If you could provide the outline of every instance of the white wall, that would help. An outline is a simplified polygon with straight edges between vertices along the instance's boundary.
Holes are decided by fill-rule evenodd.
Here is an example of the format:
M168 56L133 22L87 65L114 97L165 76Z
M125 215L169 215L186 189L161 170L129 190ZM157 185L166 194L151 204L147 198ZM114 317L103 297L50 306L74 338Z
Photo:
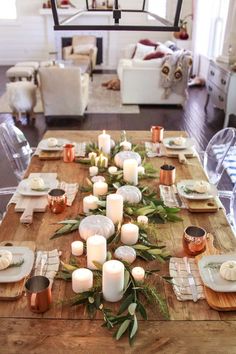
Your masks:
M38 13L42 6L43 0L17 0L18 18L15 24L4 23L0 22L0 65L14 64L18 61L29 60L45 60L49 58L49 52L55 50L58 43L58 37L61 34L53 32L53 24L51 16L43 16ZM156 41L165 41L172 38L172 33L166 32L123 32L103 32L104 40L104 67L109 68L116 68L118 60L120 56L120 50L127 44L136 42L142 38L149 38ZM185 0L181 17L191 12L192 0ZM126 0L126 4L134 7L134 1L135 0ZM75 4L85 3L82 0L71 0ZM135 4L142 4L142 0L136 0Z

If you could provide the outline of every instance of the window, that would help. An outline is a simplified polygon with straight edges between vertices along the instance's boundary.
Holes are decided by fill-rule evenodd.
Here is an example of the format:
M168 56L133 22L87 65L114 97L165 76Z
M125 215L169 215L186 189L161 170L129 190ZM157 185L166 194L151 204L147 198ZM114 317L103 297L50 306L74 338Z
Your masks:
M16 4L16 0L9 0L5 1L1 0L0 3L0 20L15 20L17 17Z
M166 18L167 8L167 0L149 0L148 3L148 11L157 15L163 18ZM150 19L154 19L150 16L149 17Z
M221 54L222 50L226 24L229 6L229 0L208 0L207 2L204 0L200 0L197 2L196 27L195 51L200 54L210 57L216 58L217 56Z

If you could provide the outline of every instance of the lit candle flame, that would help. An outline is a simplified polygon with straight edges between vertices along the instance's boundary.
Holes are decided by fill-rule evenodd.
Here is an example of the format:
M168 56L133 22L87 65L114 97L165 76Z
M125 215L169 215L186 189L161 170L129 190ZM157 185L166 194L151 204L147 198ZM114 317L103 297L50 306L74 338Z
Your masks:
M103 130L103 134L106 134L106 130Z

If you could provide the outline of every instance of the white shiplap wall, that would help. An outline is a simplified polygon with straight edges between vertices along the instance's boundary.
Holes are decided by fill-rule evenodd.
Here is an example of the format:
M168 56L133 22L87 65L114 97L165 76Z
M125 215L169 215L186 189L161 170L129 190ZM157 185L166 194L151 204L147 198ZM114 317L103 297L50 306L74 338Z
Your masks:
M40 15L39 12L42 6L42 0L17 0L18 18L16 22L12 24L0 22L0 65L14 64L18 61L31 60L45 60L49 58L48 52L57 49L60 33L53 32L53 24L51 16ZM108 32L103 32L104 42L104 67L109 68L116 68L118 60L120 56L121 49L128 44L137 42L141 38L149 38L158 41L165 41L172 38L172 34L167 32ZM192 0L184 0L183 14L189 11ZM134 6L134 0L126 0L127 4L130 2L130 6ZM74 0L74 3L81 3L82 0ZM92 21L92 16L89 20Z

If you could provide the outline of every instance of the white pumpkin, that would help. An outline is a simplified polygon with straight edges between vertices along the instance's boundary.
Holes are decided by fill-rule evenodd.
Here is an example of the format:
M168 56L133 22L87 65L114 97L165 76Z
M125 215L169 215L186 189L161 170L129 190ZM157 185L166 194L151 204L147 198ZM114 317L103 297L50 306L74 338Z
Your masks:
M114 254L117 259L122 260L130 264L131 264L135 261L136 257L136 253L135 249L129 246L121 246L116 249Z
M131 204L136 204L140 202L142 198L142 194L140 190L137 187L129 185L125 185L117 189L116 193L122 196L124 200L124 202L133 203Z
M114 234L115 230L115 228L113 222L108 217L101 215L92 215L85 217L81 222L79 226L79 232L82 239L86 240L91 236L95 235L96 234L104 236L107 239Z
M231 260L223 263L222 264L220 268L220 274L223 278L227 280L234 281L236 280L236 261Z
M115 155L114 159L116 166L122 169L123 168L123 164L126 159L133 159L137 161L139 166L140 164L141 166L141 156L137 153L133 151L121 151Z
M7 250L2 250L4 249L0 250L0 270L6 269L11 264L13 257L11 252Z

